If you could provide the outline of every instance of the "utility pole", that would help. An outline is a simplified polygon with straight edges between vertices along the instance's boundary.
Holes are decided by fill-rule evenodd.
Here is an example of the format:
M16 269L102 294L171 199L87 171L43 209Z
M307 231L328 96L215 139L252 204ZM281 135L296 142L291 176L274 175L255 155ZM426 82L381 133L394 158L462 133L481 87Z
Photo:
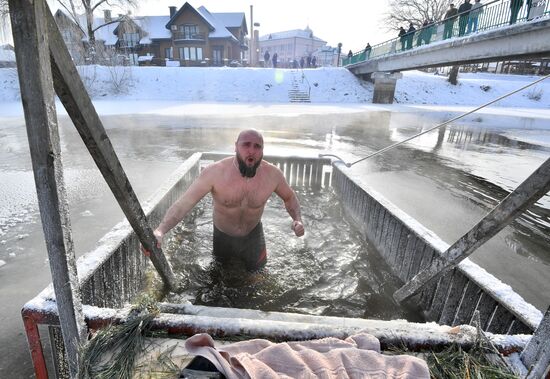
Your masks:
M249 48L249 65L254 68L254 58L253 58L255 54L254 37L253 9L253 5L250 5L250 25L251 30Z

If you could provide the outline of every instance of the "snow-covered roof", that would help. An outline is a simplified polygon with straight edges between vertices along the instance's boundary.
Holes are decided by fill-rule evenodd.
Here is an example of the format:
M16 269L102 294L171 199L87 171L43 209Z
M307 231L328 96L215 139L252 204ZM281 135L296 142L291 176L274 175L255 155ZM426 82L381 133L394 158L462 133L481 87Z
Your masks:
M221 19L217 18L214 14L210 13L203 5L196 10L214 27L214 30L209 33L209 38L231 38L237 41L233 34L227 29Z
M170 29L173 20L177 19L181 13L185 11L185 9L190 9L195 12L201 17L205 20L205 22L209 24L209 25L213 30L216 26L210 21L212 20L208 18L202 13L201 13L199 9L195 9L192 5L187 2L170 18L170 19L166 26L167 29ZM207 8L201 7L202 8L206 9ZM209 14L208 10L207 13Z
M240 27L243 23L243 19L245 18L245 14L242 12L234 12L232 13L212 13L216 18L222 22L225 27Z
M119 22L115 22L97 29L94 34L96 41L103 41L106 46L112 46L116 44L118 40L118 36L114 34L114 30L119 26ZM85 15L79 15L79 23L87 34L83 37L83 41L88 41ZM102 17L94 17L93 22L93 29L105 24L105 19Z
M141 44L150 44L152 39L167 39L171 38L171 34L169 30L165 26L168 22L170 18L169 16L144 16L142 17L136 17L134 21L147 35L143 37L140 41Z
M262 41L281 39L292 38L303 38L312 39L321 42L325 43L327 42L313 35L313 31L308 28L304 29L297 29L279 32L273 33L268 34L260 37L259 40Z
M117 34L114 34L114 30L118 27L119 23L120 22L116 22L111 24L106 25L95 31L95 36L96 40L102 40L106 46L112 46L116 44L118 40ZM105 23L103 18L94 18L94 28Z

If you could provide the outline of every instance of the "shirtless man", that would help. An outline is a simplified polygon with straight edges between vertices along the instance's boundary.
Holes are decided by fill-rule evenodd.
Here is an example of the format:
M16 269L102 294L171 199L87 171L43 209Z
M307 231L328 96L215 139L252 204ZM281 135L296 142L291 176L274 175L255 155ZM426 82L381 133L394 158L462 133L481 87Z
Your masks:
M267 258L265 243L261 219L266 202L274 191L283 200L287 211L293 220L291 228L298 237L304 234L299 203L295 193L287 183L281 170L263 159L263 136L257 130L246 130L240 133L235 144L236 156L223 159L206 167L187 190L168 210L161 223L154 232L160 246L164 235L181 221L187 214L206 194L211 193L213 200L213 252L216 259L223 263L233 262L238 259L243 262L247 270L252 271L258 270L265 265Z

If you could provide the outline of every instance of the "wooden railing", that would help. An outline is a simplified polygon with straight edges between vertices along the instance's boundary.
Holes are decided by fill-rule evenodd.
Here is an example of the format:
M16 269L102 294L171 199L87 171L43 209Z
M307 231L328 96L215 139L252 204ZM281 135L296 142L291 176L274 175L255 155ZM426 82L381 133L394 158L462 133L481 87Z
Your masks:
M344 209L363 235L378 251L399 278L405 282L445 251L448 245L381 196L364 188L357 182L344 173L340 167L331 167L329 159L296 157L266 156L265 160L281 168L287 181L294 187L304 187L316 189L332 186L340 196ZM507 334L528 334L535 330L542 315L521 299L511 304L492 288L491 280L497 280L488 274L481 277L463 262L448 275L436 283L429 284L425 290L415 297L416 302L424 309L426 317L441 324L454 325L470 323L475 310L479 311L483 329L492 333ZM138 238L127 222L121 222L99 241L98 247L78 260L78 271L84 305L89 306L85 311L88 322L96 327L105 323L127 303L132 301L143 289L147 261L140 250ZM68 373L53 292L51 286L26 304L22 311L30 346L40 345L38 323L49 326L55 372L56 377L67 377ZM155 227L166 211L186 189L199 174L202 166L210 160L217 160L229 155L212 153L198 154L192 156L181 166L144 206L151 227ZM31 350L37 374L37 362L45 362L41 347ZM414 329L420 326L410 326Z
M406 282L440 256L449 246L437 236L378 194L364 187L344 173L340 167L335 167L333 173L332 186L339 195L346 213L355 223L363 235L378 251L397 277ZM423 309L428 320L448 325L470 324L475 310L479 311L482 330L502 334L510 334L533 333L542 317L541 313L522 299L510 289L506 297L493 288L495 283L501 283L489 273L479 274L478 266L471 262L464 262L440 279L427 285L425 289L413 299ZM512 297L515 301L509 302Z

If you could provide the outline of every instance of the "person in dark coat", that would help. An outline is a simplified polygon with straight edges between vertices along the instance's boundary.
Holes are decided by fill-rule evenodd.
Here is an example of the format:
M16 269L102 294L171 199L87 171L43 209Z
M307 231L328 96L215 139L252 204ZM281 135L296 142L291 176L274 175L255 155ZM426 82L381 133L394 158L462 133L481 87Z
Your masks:
M266 50L264 54L264 67L268 67L270 58L270 55L269 51Z
M275 52L272 57L273 68L276 68L277 66L278 54Z
M307 68L310 68L311 66L311 58L312 60L311 56L309 56L306 58Z
M510 8L511 14L509 24L511 25L516 23L519 12L521 9L523 5L523 0L511 0L510 3Z
M401 45L401 49L402 51L405 50L406 42L406 36L405 38L406 33L407 33L403 27L400 27L399 31L398 36L400 40Z
M455 24L458 12L453 3L451 3L448 10L447 11L444 16L444 28L443 39L447 39L452 37L454 25L454 22Z
M406 38L406 48L407 50L412 48L414 35L416 31L416 29L413 24L414 23L410 23L407 31Z
M469 14L472 7L472 4L470 4L470 0L464 0L464 2L460 5L458 9L459 17L459 36L463 36L465 33L468 22Z
M303 70L305 62L303 55L300 59L300 68L302 68Z
M365 60L368 60L369 59L372 48L370 44L371 43L367 43L367 44L364 51L365 55Z
M316 58L317 57L313 56L311 62L311 66L314 68L316 68Z

